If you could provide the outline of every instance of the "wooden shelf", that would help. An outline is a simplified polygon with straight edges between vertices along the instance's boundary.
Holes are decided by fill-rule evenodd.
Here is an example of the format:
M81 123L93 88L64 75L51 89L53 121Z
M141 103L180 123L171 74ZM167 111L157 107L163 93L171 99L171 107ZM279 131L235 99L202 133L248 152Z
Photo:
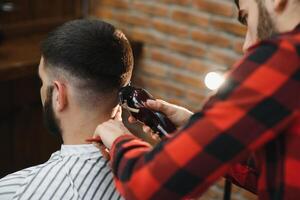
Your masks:
M40 44L43 38L45 38L45 34L41 35L36 35L21 37L16 38L5 41L0 47L0 81L10 80L37 73L37 69L41 55L40 50Z

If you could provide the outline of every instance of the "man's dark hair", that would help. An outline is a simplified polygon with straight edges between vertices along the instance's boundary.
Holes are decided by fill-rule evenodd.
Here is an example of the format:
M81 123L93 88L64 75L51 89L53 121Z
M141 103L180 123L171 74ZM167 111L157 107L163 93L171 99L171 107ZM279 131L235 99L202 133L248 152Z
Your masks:
M103 21L95 20L80 19L68 22L58 28L49 34L47 38L43 42L41 48L46 70L47 69L54 70L62 70L71 76L80 80L84 83L81 87L82 90L92 90L96 93L106 93L118 89L126 83L131 75L133 64L133 60L132 51L129 43L124 34L113 26Z

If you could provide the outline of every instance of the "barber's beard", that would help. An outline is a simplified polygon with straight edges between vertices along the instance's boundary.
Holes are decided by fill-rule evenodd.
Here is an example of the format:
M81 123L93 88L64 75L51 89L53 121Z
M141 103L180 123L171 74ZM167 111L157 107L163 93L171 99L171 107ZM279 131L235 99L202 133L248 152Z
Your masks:
M257 36L259 40L263 40L268 39L278 32L271 17L266 8L263 4L264 1L260 0L257 0L258 5L259 17L257 31Z
M47 92L45 101L43 109L44 110L43 114L44 118L44 122L46 127L51 134L62 139L62 133L61 128L59 124L59 120L56 118L53 107L52 100L53 90L53 86L51 86L47 88Z

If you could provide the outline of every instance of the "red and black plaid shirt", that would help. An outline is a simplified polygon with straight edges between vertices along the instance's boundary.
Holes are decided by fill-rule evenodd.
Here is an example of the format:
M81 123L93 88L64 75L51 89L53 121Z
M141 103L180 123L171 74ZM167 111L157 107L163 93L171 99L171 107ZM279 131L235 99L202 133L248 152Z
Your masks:
M111 152L113 170L117 187L124 197L131 200L136 199L176 199L198 197L221 176L225 176L237 184L257 194L261 200L275 199L296 200L300 199L300 49L300 25L294 31L277 36L253 46L245 56L228 75L227 81L221 89L207 102L202 110L191 117L187 125L170 139L162 142L153 148L146 143L130 135L121 136L114 142ZM250 155L255 155L251 167L244 162Z

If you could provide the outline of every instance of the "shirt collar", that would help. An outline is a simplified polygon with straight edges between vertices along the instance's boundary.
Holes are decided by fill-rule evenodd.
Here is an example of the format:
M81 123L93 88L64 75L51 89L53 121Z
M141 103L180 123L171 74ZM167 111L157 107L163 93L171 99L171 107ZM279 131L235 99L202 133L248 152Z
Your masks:
M92 144L82 144L80 145L61 145L60 155L63 156L73 156L71 155L79 156L86 155L90 156L92 155L96 155L100 156L101 154L98 148Z

